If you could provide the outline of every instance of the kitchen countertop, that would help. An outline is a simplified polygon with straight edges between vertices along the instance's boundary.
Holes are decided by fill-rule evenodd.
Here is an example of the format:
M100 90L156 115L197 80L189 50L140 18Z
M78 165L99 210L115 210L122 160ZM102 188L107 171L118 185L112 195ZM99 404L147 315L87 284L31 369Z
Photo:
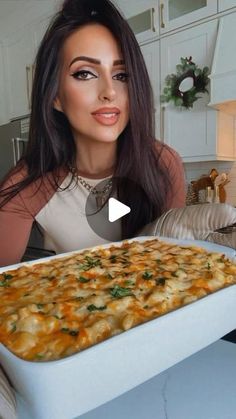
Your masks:
M111 401L87 413L80 416L79 419L235 419L236 415L236 399L235 395L236 383L236 344L222 340L220 340L191 356L144 383ZM31 419L24 410L18 398L18 419Z

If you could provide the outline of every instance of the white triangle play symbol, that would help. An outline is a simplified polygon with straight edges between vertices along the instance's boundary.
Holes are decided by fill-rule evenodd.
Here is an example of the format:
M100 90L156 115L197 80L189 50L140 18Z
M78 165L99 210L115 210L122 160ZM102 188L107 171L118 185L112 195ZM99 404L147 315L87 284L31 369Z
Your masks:
M130 212L131 211L130 207L122 203L116 199L114 198L110 198L108 201L108 218L110 222L113 222L124 216Z

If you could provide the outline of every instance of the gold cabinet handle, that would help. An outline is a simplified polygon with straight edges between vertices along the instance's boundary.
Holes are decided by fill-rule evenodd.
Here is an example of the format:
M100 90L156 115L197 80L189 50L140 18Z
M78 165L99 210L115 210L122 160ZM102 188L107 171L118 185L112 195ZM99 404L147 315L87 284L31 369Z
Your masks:
M160 5L160 24L161 28L165 28L164 17L164 5L162 2Z
M27 93L28 109L30 109L30 78L31 66L26 66L26 83Z
M32 83L33 83L35 72L36 64L34 63L31 67L31 71Z
M165 130L164 126L165 116L165 106L161 106L160 113L160 140L163 142L165 142Z
M155 10L153 7L151 10L151 28L153 32L156 32L155 23L154 16Z

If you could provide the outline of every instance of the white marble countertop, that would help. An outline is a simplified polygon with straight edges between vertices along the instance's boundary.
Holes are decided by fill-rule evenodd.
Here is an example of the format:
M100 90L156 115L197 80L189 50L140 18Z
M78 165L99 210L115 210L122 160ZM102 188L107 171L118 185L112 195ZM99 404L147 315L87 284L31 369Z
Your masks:
M80 419L197 419L236 419L236 344L220 340L215 343L202 350L158 375L152 379L106 404L86 414L80 416Z
M79 419L236 419L236 344L226 341L220 340L172 367L143 384L129 391L123 395L79 417ZM18 419L31 419L23 409L19 402L18 407Z

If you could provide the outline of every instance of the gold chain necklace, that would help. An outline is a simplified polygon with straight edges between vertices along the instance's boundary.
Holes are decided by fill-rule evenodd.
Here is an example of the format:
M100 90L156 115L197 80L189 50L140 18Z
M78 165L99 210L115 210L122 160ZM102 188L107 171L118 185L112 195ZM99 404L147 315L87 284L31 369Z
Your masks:
M81 177L78 175L77 174L77 178L81 185L85 187L84 188L94 195L96 200L97 209L99 209L103 206L107 199L109 193L112 187L112 179L109 180L106 184L102 190L97 189L95 186L93 186L87 182Z

